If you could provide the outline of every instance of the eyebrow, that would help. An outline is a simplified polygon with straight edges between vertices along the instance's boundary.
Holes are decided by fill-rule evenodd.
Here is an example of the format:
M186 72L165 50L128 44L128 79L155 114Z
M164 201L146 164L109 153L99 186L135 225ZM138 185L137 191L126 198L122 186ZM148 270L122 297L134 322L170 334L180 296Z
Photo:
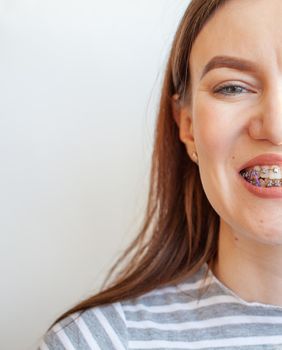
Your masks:
M210 71L214 69L221 68L229 68L241 71L253 73L257 71L258 70L256 64L251 61L244 59L234 57L230 56L215 56L206 64L203 70L201 75L201 79Z

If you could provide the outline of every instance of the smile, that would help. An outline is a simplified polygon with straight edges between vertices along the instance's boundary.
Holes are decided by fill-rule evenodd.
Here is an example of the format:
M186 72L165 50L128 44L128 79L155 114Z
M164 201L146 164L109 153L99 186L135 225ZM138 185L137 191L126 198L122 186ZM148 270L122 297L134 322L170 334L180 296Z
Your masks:
M265 165L263 166L256 166L249 168L244 169L240 171L240 175L248 182L257 187L282 187L282 171L279 165L265 166Z

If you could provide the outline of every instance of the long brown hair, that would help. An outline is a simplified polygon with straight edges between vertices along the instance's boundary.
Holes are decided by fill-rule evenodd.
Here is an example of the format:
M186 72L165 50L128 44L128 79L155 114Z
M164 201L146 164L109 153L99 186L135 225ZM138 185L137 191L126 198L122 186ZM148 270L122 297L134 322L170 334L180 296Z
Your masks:
M190 93L189 57L193 43L202 28L220 6L224 4L227 0L192 0L185 13L175 36L167 66L164 79L155 134L155 141L153 153L149 195L147 208L143 226L139 234L124 253L111 270L108 277L112 276L118 266L124 266L115 277L114 281L99 293L81 302L60 316L54 323L75 312L81 312L95 306L116 302L137 296L169 283L177 283L186 278L200 268L204 262L211 263L216 256L217 250L219 223L219 217L213 209L207 199L202 186L197 165L189 158L184 144L180 141L178 127L173 117L172 105L172 96L178 93L183 101Z

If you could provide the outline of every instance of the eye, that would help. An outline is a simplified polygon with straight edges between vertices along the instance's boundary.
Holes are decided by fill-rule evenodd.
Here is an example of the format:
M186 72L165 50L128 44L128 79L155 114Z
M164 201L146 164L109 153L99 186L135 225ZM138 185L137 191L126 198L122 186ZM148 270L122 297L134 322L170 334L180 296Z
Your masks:
M229 96L236 95L249 92L249 90L239 85L233 84L226 84L218 87L213 93L225 95Z

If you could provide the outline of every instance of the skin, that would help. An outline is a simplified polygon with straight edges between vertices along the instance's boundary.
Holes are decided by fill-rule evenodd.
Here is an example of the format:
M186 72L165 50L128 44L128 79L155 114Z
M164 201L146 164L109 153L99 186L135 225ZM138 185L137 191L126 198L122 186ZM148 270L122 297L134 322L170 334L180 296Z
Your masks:
M230 0L216 12L200 32L193 45L190 60L190 67L192 87L192 103L182 106L177 116L180 132L180 138L185 144L190 158L194 150L198 153L200 177L206 194L211 204L220 217L219 248L218 257L213 269L217 278L245 301L262 303L282 306L282 198L271 199L261 198L247 191L240 181L238 170L245 162L261 154L270 153L282 155L282 0ZM241 71L233 68L223 67L212 69L202 77L203 68L213 57L219 55L229 56L246 59L256 65L252 72ZM222 83L233 86L222 89Z

